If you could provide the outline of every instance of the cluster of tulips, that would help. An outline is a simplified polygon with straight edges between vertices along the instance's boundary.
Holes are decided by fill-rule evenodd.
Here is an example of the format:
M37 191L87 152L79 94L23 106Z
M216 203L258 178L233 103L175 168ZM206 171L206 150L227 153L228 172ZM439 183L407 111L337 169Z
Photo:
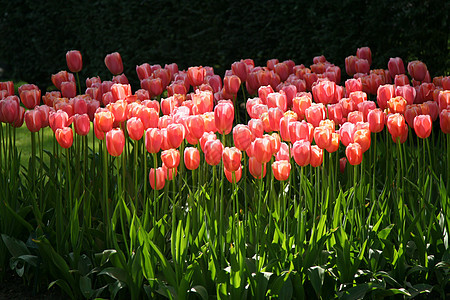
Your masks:
M242 175L242 151L247 153L249 171L256 178L264 177L267 163L274 157L271 167L276 180L287 180L291 169L291 157L300 166L319 167L323 162L323 151L336 152L341 144L346 147L345 157L341 159L341 168L347 160L352 165L360 165L364 152L370 148L371 134L382 131L386 125L394 142L404 143L408 135L408 127L413 128L419 138L426 138L430 135L433 122L439 118L441 131L450 134L450 76L431 78L425 63L411 60L407 65L410 81L401 58L390 58L387 69L371 69L371 52L368 47L358 48L355 56L345 58L345 71L351 78L345 81L345 87L340 85L341 69L328 62L324 56L314 57L312 66L297 65L291 60L280 62L276 59L270 59L265 67L255 66L253 60L247 59L233 63L223 79L210 67L191 67L186 71L180 71L175 63L166 66L143 64L135 67L142 87L133 93L127 78L123 73L123 62L118 52L106 55L105 64L114 76L111 81L103 81L98 77L86 78L86 91L82 94L78 74L82 68L82 57L79 51L70 51L65 54L69 71L61 71L51 77L56 89L43 95L36 85L26 84L18 88L19 96L15 95L13 82L1 82L0 87L0 121L19 128L24 122L30 132L37 132L47 126L51 127L59 144L64 148L71 148L74 138L73 128L77 135L84 136L89 133L92 121L95 135L99 140L106 140L107 151L113 156L121 156L128 137L135 142L145 137L145 147L149 153L161 153L162 167L150 169L149 180L153 189L162 189L166 179L176 175L181 155L186 168L193 171L200 166L200 149L207 163L214 166L223 161L225 175L231 183L239 181ZM248 94L255 96L246 100L245 107L250 119L247 124L237 124L239 106L237 96L241 88L245 98L244 85ZM234 145L226 143L226 135L232 132ZM376 97L376 101L368 100L368 96ZM185 141L192 146L184 149ZM216 133L223 137L218 139Z

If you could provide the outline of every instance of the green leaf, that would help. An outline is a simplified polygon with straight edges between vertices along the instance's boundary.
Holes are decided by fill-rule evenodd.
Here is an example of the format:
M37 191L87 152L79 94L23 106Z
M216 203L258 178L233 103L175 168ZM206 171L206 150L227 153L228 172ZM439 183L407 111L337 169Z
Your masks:
M8 249L12 257L18 257L24 255L28 255L32 254L30 252L23 241L14 238L6 235L7 234L1 234L2 239L4 243Z
M112 278L125 283L127 282L127 274L125 270L115 267L107 267L98 273L98 275L106 275Z
M343 300L350 300L363 299L365 296L370 287L369 286L367 283L364 283L351 288L344 292L343 296L342 297Z
M67 282L61 279L57 279L59 280L54 281L49 284L48 289L49 289L55 285L55 284L59 286L71 299L75 299L75 296L67 283Z
M206 288L202 286L198 285L194 286L190 289L190 292L198 294L203 300L208 300L209 298L209 296Z
M313 266L308 269L308 276L315 291L318 298L320 298L323 284L324 281L325 269L319 266Z

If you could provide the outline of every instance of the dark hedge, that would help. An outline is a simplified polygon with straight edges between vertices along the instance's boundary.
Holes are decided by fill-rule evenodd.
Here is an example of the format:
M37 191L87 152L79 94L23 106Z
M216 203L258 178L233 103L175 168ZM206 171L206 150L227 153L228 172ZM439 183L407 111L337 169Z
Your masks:
M345 80L344 60L347 55L355 55L357 47L370 46L373 56L373 68L386 68L390 57L400 56L406 62L418 58L426 63L432 76L448 74L450 69L449 50L449 21L450 1L430 0L393 1L389 0L299 1L131 1L116 0L74 1L0 0L0 65L4 68L3 79L19 79L38 84L42 89L51 85L50 75L66 68L65 51L76 49L82 52L84 66L81 77L99 75L104 79L111 77L106 68L103 61L106 54L117 51L122 55L126 74L134 88L138 88L135 66L142 63L161 64L176 62L181 69L197 65L211 65L220 76L233 62L242 58L253 58L258 65L262 65L270 58L292 59L299 64L311 65L313 56L324 54L329 61L341 66Z

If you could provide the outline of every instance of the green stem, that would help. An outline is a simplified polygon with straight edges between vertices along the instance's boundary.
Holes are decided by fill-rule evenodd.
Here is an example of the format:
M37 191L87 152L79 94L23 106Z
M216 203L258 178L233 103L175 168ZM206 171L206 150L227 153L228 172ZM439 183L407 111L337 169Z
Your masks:
M79 77L79 72L76 72L77 83L78 89L78 93L79 95L83 94L81 92L81 87Z

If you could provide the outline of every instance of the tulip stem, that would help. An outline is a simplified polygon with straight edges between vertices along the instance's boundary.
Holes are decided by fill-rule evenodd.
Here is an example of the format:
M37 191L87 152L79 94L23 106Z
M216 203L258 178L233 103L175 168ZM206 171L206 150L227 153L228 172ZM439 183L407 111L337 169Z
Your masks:
M78 89L78 93L79 95L83 94L81 92L81 87L79 77L79 72L76 72L77 81Z
M139 209L138 202L138 142L139 141L135 140L133 149L134 151L134 176L133 180L135 185L134 187L135 191L135 207L137 211ZM145 176L144 179L146 179Z
M143 162L144 162L143 166L143 170L144 176L143 175L144 180L143 185L143 203L146 203L147 201L147 179L149 175L147 172L147 151L145 147L145 143L141 143L143 144ZM156 176L156 169L155 171L155 178Z
M153 191L153 199L154 219L153 223L156 224L156 222L158 219L158 214L157 191L156 193L157 189L157 166L158 166L157 155L156 153L153 153L154 174L154 185L155 187Z
M108 199L108 154L106 144L106 139L104 139L104 144L102 148L103 152L103 190L104 212L104 220L107 243L109 247L111 242L110 237L109 225L111 220L110 215Z
M34 201L36 187L35 184L35 170L36 150L36 143L35 132L31 132L31 145L32 147L31 162L30 166L31 170L31 182L30 182L32 189L32 201Z

